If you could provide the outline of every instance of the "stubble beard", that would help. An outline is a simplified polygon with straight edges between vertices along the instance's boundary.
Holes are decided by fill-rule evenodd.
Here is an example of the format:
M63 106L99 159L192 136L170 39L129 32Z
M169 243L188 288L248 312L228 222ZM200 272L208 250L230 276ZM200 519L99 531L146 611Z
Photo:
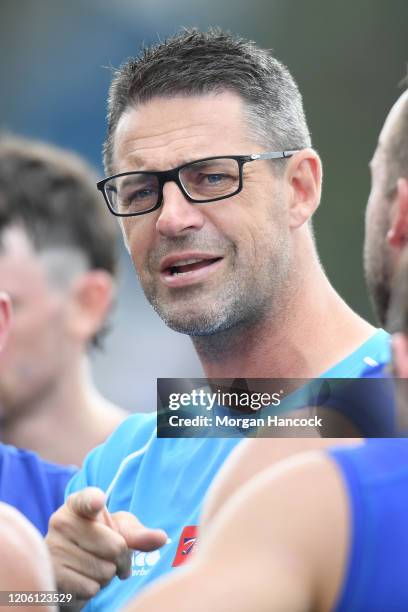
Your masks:
M291 265L289 243L289 237L281 235L262 267L255 271L238 260L236 245L230 245L227 276L217 284L217 288L206 289L205 283L176 290L174 300L162 300L157 284L152 275L141 280L144 292L151 305L167 326L175 331L191 336L197 349L202 352L226 350L250 328L255 328L264 320L279 316L286 301L289 272Z
M381 218L376 221L375 226L366 231L366 238L364 246L364 269L366 282L375 313L381 325L385 327L390 303L392 276L392 269L389 249L386 238L388 227L388 221L387 217L384 213Z

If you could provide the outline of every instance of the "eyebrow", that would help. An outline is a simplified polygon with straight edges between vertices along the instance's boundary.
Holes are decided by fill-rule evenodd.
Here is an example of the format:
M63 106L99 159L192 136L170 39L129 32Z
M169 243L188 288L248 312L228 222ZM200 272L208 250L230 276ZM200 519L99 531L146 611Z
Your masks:
M153 164L147 163L145 161L139 154L135 153L136 154L130 154L128 158L129 163L137 168L137 170L143 171L147 171L151 170L152 172L159 171L157 168L158 167L154 168ZM171 164L167 164L164 170L168 170L169 168L173 168L196 161L193 158L193 160L185 158L179 158L178 163Z
M121 178L123 179L120 182L119 186L121 190L134 186L136 181L135 176L137 175L132 175L131 177L127 176ZM144 176L145 175L140 175L137 177L141 183L145 179L141 179L140 176Z
M131 165L140 166L142 169L144 165L144 161L143 158L138 154L136 153L132 154L134 153L130 154L127 161L129 161Z

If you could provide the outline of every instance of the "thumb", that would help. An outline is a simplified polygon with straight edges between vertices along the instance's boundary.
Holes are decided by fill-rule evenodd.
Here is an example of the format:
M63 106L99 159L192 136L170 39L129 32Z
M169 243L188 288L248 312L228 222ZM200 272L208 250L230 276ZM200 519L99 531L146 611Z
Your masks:
M71 512L77 516L95 521L104 507L106 498L105 494L101 489L94 487L88 487L67 497L66 505Z
M128 512L117 512L111 515L112 520L116 528L127 542L128 548L147 552L155 550L165 544L168 538L166 532L161 529L153 529L146 527L132 514Z

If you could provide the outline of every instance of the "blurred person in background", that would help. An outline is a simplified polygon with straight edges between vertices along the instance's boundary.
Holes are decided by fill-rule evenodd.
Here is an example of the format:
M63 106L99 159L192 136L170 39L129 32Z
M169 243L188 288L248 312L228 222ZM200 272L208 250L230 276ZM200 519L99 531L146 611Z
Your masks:
M371 439L351 447L332 448L325 452L301 453L286 459L263 471L239 489L225 504L200 541L200 546L190 563L177 574L165 578L148 590L132 605L126 608L126 612L195 611L278 612L325 612L384 611L403 612L408 609L407 558L408 536L408 384L408 250L404 249L396 277L394 272L394 291L389 293L388 305L391 301L389 326L397 330L393 337L393 365L396 376L399 421L405 425L404 437L393 439Z
M42 541L39 534L18 511L2 501L3 499L0 492L0 545L1 555L0 578L0 590L2 597L7 598L2 600L3 606L8 600L7 591L38 590L49 590L54 588L54 583L49 555L45 545ZM0 291L0 354L3 349L9 333L11 308L9 297L4 293ZM0 442L0 490L3 477L3 457L8 455L8 447L4 447ZM13 486L16 487L16 475L9 473L13 478ZM27 487L25 494L36 493L33 487L31 491ZM30 609L39 609L38 607L30 606ZM55 609L48 605L47 610ZM23 606L24 611L29 607Z
M29 521L35 525L42 535L46 535L50 515L61 506L64 500L64 490L69 480L77 470L72 466L64 466L47 462L34 453L3 444L0 440L0 502L4 502L18 509ZM11 315L10 296L0 291L0 354L3 349L9 332Z
M1 602L3 606L10 601L9 594L13 591L38 591L53 590L55 586L50 559L47 549L38 532L16 509L3 502L2 490L3 478L10 479L15 489L20 485L19 476L7 461L11 448L0 443L0 545L1 555L0 578L0 592ZM9 332L10 322L10 298L4 293L0 291L0 354L4 346ZM36 476L36 470L30 470L34 478L33 483L24 482L24 495L44 503L39 497L45 491L35 489L38 482ZM25 610L56 610L51 606L31 606L20 605L19 608ZM33 500L26 502L32 504Z
M10 591L41 591L50 590L55 588L50 559L47 549L39 534L18 511L7 504L3 503L3 497L1 493L4 476L11 479L14 489L20 484L17 473L10 469L10 465L4 466L4 457L7 459L10 447L6 447L0 443L0 544L1 556L0 579L0 594L2 606L10 601L9 597ZM4 346L9 332L10 320L10 298L4 293L0 291L0 354ZM36 491L37 482L35 478L32 484L25 483L24 495L38 499L43 491ZM55 610L56 608L49 606L20 606L19 609L28 610ZM32 474L37 473L33 469Z
M403 252L408 242L408 89L398 99L388 115L380 134L375 152L370 163L371 177L371 190L367 206L364 253L364 268L370 295L380 323L384 326L387 319L393 280Z
M116 249L117 232L115 225L101 206L94 188L94 171L78 157L49 145L11 136L3 136L0 140L0 270L1 288L11 296L14 314L13 328L7 346L0 357L0 429L3 442L38 452L40 456L55 463L80 465L87 452L105 439L126 416L125 411L109 402L98 393L91 380L86 352L90 345L100 342L115 293Z
M376 364L388 354L388 335L365 322L349 308L331 286L318 260L310 220L321 199L321 162L311 143L299 91L287 69L269 54L252 43L217 30L203 33L192 29L144 51L139 58L127 61L116 73L110 90L108 134L105 149L105 169L109 176L98 184L112 213L119 216L123 235L147 298L169 327L191 336L208 378L359 377L369 363ZM204 495L223 462L237 443L238 439L156 439L156 414L131 416L104 445L90 454L82 471L71 481L67 503L52 517L47 541L52 552L58 585L87 599L98 593L91 603L91 609L117 609L145 584L188 559L196 540L196 529ZM164 529L170 538L138 524L136 515L143 524ZM137 548L126 566L123 562L125 552ZM155 543L165 545L157 552L145 554Z

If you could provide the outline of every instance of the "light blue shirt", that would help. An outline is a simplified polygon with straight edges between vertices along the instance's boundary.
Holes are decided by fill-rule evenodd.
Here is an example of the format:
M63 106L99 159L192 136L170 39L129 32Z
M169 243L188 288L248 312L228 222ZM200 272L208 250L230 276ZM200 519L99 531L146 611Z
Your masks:
M133 557L132 576L123 582L116 577L85 606L87 611L114 611L119 609L144 586L170 570L176 558L183 554L188 557L192 538L189 530L183 534L184 528L197 525L205 495L214 477L230 453L242 439L202 438L157 439L156 434L156 413L133 415L126 419L104 444L93 450L88 456L81 471L73 478L66 491L67 495L88 486L97 486L108 493L108 508L110 512L130 511L147 527L164 529L170 539L160 550L149 553L134 552ZM389 358L389 335L380 329L365 343L340 363L324 374L325 378L359 377L363 371Z

